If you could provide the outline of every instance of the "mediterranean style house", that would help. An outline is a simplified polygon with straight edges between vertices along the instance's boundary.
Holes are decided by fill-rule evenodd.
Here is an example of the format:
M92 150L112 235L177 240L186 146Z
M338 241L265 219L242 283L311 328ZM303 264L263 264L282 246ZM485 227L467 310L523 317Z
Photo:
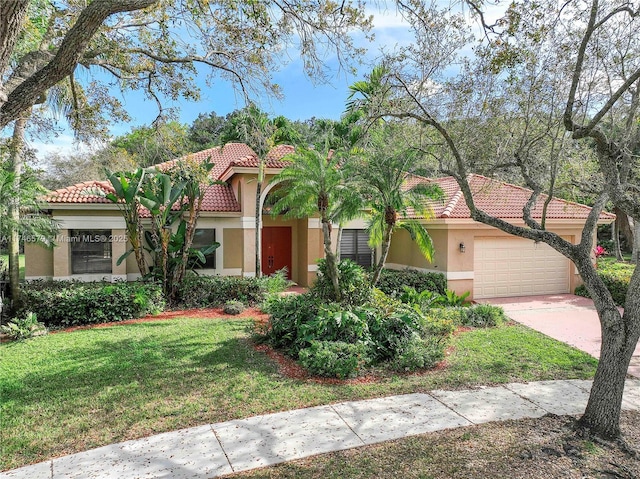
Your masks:
M387 267L397 269L411 268L443 273L448 281L448 287L460 294L469 290L475 299L497 297L571 292L581 281L575 267L565 258L547 245L515 237L472 220L456 181L450 177L432 180L408 175L407 181L437 182L445 193L445 201L434 205L435 217L426 224L435 246L435 256L431 263L425 260L405 230L395 232L387 261ZM54 249L47 249L31 242L25 245L26 279L133 280L140 276L132 254L118 266L117 259L128 250L124 221L116 205L96 193L96 189L108 192L112 190L107 181L89 181L51 192L46 198L47 208L61 228ZM255 201L258 157L246 144L232 143L189 155L191 159L214 162L212 177L222 182L209 187L205 195L193 246L205 246L216 240L221 246L209 257L200 274L255 276ZM316 276L317 260L323 256L322 232L319 218L285 219L263 213L262 246L262 274L270 274L286 266L291 280L303 286L310 285ZM472 174L469 179L476 204L487 213L516 224L522 224L522 208L531 192L527 189ZM547 227L572 242L578 242L590 207L554 198L548 205ZM365 220L360 218L344 226L340 255L364 266L370 266L377 253L369 248ZM270 180L288 164L285 156L293 152L291 146L278 146L269 153L266 162L266 178L260 198L261 209L276 184ZM611 223L616 216L602 212L599 223ZM540 217L541 206L534 215Z

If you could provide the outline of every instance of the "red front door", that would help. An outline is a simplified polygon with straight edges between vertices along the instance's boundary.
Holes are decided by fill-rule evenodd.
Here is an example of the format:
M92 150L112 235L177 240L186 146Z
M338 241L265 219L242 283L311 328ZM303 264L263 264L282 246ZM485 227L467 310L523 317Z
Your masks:
M292 250L291 242L292 234L291 227L283 227L279 226L275 227L262 227L262 274L269 275L285 267L287 268L287 277L291 280L291 276L292 264L291 266Z

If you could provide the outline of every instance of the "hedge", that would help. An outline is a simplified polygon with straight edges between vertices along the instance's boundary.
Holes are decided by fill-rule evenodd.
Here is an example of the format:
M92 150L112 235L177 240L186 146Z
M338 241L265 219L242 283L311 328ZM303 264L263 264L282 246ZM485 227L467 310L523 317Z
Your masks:
M39 321L50 327L63 327L128 320L161 311L165 305L160 286L154 283L144 282L90 282L39 280L25 283L21 291L21 309L15 313L19 316L31 312L36 314Z
M634 270L634 266L623 263L614 263L610 265L604 265L598 270L598 274L612 295L614 302L619 306L624 306L630 281ZM585 285L576 287L575 294L584 297L590 297Z
M248 305L254 305L263 301L269 289L268 279L249 278L222 276L201 276L194 274L188 274L178 288L178 296L177 301L179 306L188 308L220 307L229 301L238 301Z
M386 294L397 296L403 292L403 286L413 287L417 292L428 290L439 294L444 295L447 288L447 282L443 273L426 273L413 269L395 270L383 269L379 281L375 286Z

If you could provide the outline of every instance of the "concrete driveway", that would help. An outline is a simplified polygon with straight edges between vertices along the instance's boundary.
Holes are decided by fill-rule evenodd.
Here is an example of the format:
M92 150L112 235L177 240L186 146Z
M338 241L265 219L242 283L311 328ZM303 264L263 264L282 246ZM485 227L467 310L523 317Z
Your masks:
M601 338L600 323L592 300L569 294L552 295L486 299L478 301L503 307L507 315L515 321L525 325L555 339L559 340L598 358L600 354ZM628 371L630 375L640 378L640 342L636 349Z

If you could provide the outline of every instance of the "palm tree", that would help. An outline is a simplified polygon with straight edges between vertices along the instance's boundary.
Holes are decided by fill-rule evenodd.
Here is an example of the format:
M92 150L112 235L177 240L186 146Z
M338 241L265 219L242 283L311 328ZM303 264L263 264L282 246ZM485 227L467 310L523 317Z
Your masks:
M301 149L291 156L292 164L279 173L272 181L283 182L283 186L278 191L284 192L278 198L273 207L273 215L284 214L284 218L301 218L319 214L322 227L325 259L328 274L332 283L337 301L341 300L337 262L331 239L332 223L360 209L361 200L355 188L348 183L344 168L341 168L339 156L330 151L325 153L312 149Z
M433 211L429 202L443 198L443 193L438 185L431 184L411 174L420 164L420 155L414 150L400 149L390 150L388 145L391 140L391 134L375 134L373 147L366 149L372 153L355 169L359 186L370 207L369 220L369 242L372 247L383 246L372 277L372 285L376 285L387 258L393 233L400 228L407 230L426 259L431 261L433 257L433 241L420 220L433 218Z
M258 172L256 186L255 209L255 269L257 277L261 277L261 244L262 213L260 206L261 193L265 177L265 168L268 154L274 146L287 143L294 144L298 142L298 135L289 121L284 116L279 116L273 119L269 119L268 115L252 104L231 119L229 125L221 135L221 141L225 143L239 141L246 143L255 151L258 157Z
M370 205L369 231L371 247L382 245L382 251L372 278L373 286L377 283L387 258L393 233L398 227L407 230L426 259L431 261L433 256L433 243L428 233L419 220L431 219L434 215L429 201L442 199L444 195L439 186L422 181L412 174L420 167L420 156L418 151L399 146L399 138L404 133L390 124L371 123L367 132L370 142L366 149L370 154L369 159L356 169L360 186ZM380 118L380 106L389 100L391 89L386 78L389 73L387 67L381 65L373 68L367 80L359 81L350 86L350 94L347 100L347 111L351 114L359 114L371 118Z

